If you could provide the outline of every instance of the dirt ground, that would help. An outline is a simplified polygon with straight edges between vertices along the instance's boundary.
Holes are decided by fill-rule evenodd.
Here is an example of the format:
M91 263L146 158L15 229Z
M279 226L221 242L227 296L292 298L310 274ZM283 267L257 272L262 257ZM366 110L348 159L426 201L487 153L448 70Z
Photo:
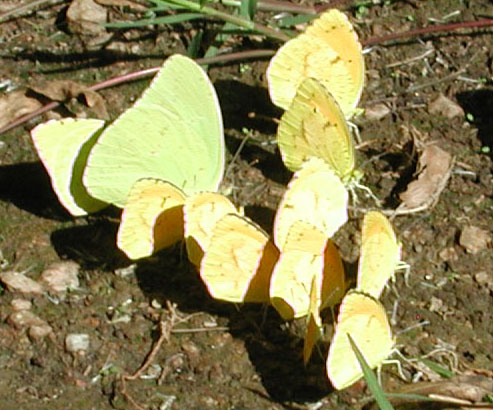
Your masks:
M254 305L236 306L211 300L196 271L187 262L179 245L133 264L115 248L116 213L72 219L58 203L30 139L29 130L49 117L44 115L0 136L0 270L22 272L34 280L53 262L74 261L80 265L78 288L65 295L23 294L0 286L0 409L116 409L137 408L125 397L130 397L144 409L327 409L362 408L370 395L363 381L342 392L333 391L323 369L328 343L323 343L306 369L302 361L304 319L285 324L272 308ZM454 376L479 377L478 385L493 377L493 280L492 223L493 68L493 29L437 33L419 39L407 38L366 49L367 78L361 105L368 113L357 120L363 142L357 157L365 176L364 181L389 209L395 207L417 168L418 149L432 142L455 157L450 177L435 206L421 212L396 217L393 222L403 246L403 259L412 267L406 284L402 274L381 298L391 319L399 350L407 359L426 358ZM160 64L168 54L185 52L196 24L126 30L119 33L104 46L87 49L87 39L69 32L64 22L66 3L0 23L0 80L20 89L54 79L69 79L90 85L108 78ZM223 112L229 161L248 132L250 138L228 170L224 183L236 204L244 207L247 214L270 232L274 210L291 175L284 168L275 145L276 118L282 113L271 105L266 89L266 58L221 66L211 66L209 73L218 92ZM373 6L361 14L349 13L361 40L436 24L472 20L493 16L491 1L436 1L395 1ZM395 392L417 381L447 380L425 366L403 360L404 382L392 366L385 366L382 373L385 391ZM361 208L374 206L364 198L336 239L351 275L359 252ZM130 105L149 82L144 80L100 91L112 119ZM11 319L23 300L33 302L30 311L52 328L48 335L42 335ZM172 329L143 376L122 384L122 374L133 374L144 361L162 332ZM226 45L238 51L253 48L277 48L276 43L244 39ZM86 334L90 346L77 352L69 351L67 335ZM449 99L445 107L460 108L454 116L435 110L433 104L441 94ZM124 8L110 8L122 20Z

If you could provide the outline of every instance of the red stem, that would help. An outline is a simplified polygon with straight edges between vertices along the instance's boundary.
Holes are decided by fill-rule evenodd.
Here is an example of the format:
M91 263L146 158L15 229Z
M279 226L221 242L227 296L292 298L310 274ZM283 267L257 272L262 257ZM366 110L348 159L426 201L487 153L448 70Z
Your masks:
M417 29L399 33L393 33L379 37L374 37L361 42L365 46L378 44L397 39L444 31L451 31L459 29L467 28L486 27L493 26L493 19L481 19L483 20L448 24ZM212 64L223 63L254 58L269 57L275 53L275 50L253 50L209 58L199 59L196 61L201 64ZM159 66L117 77L89 87L88 90L96 91L105 88L144 77L153 74L159 70ZM56 108L61 104L58 102L50 102L50 103L33 112L18 118L0 129L0 134L10 130L39 115Z

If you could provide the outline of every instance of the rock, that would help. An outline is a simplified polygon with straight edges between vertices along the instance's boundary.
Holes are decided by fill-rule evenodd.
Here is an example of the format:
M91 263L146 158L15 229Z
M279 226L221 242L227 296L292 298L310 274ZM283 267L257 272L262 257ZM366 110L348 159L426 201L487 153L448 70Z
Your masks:
M459 239L459 243L468 253L472 254L476 254L487 247L489 242L492 240L488 232L480 228L473 226L468 226L463 229L460 235Z
M441 250L438 255L444 261L457 261L459 258L457 253L454 248L455 247L448 247Z
M449 119L453 118L457 116L464 116L464 112L460 105L448 98L441 93L434 101L429 104L428 109L429 113L442 116Z
M51 333L53 332L53 331L52 327L47 324L43 324L45 325L35 325L31 326L28 330L28 334L31 339L36 340L41 339L47 336Z
M28 310L32 307L32 303L29 301L24 299L16 298L11 301L11 305L15 312L16 311Z
M493 276L490 276L487 271L482 271L480 272L479 272L474 275L474 279L479 285L488 287L489 289L493 289Z
M103 24L107 22L107 9L101 6L92 0L72 0L66 14L68 25L70 32L80 35L80 37L88 50L98 50L105 44L109 42L114 34L107 32Z
M33 280L21 273L13 271L7 271L0 274L0 279L6 286L9 291L14 292L19 292L25 294L42 294L44 290L43 286L37 282Z
M73 0L68 9L66 15L69 29L72 33L76 34L96 36L106 33L106 29L101 25L107 22L107 9L104 7L99 5L92 0Z
M90 339L88 334L78 334L74 333L72 334L68 334L65 339L65 346L67 351L72 353L85 352L89 349Z
M31 312L27 310L21 310L13 313L8 317L7 322L15 328L19 330L28 329L28 334L30 338L35 339L39 339L48 335L53 332L52 328L48 323Z
M46 286L49 291L56 293L62 293L72 289L78 288L79 286L78 274L80 267L77 263L70 261L65 261L52 264L42 272L40 279Z
M440 299L433 296L430 301L429 310L431 312L439 312L443 310L444 305L443 300Z

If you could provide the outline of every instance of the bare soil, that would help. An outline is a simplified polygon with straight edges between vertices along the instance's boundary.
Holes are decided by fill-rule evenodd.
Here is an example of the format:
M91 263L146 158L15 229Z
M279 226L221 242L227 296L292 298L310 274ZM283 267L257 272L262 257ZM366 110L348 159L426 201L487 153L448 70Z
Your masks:
M59 205L33 147L28 131L47 116L34 120L0 136L0 248L3 270L16 270L36 280L45 267L59 260L73 260L80 264L80 288L63 298L23 295L3 289L0 299L0 409L134 409L125 394L145 409L328 409L361 408L369 394L363 381L342 392L333 391L324 371L325 342L306 369L302 364L303 320L285 324L272 308L254 305L236 306L211 299L193 267L189 266L178 246L136 263L127 260L115 247L116 218L105 215L73 219ZM452 174L436 205L422 212L396 217L393 223L403 244L403 259L412 266L407 285L401 274L381 298L392 319L399 349L409 360L423 355L455 375L493 375L493 253L491 249L492 196L493 76L492 29L436 33L420 39L410 38L372 47L365 56L368 73L361 106L369 110L383 103L391 111L380 120L363 116L358 122L363 143L357 157L365 174L364 181L389 209L398 205L398 196L412 178L417 162L416 144L435 143L456 157ZM89 85L117 75L159 65L168 54L186 51L195 26L189 24L121 31L107 47L88 51L81 37L68 32L64 22L65 4L0 23L0 81L9 80L19 88L55 79L70 79ZM290 175L281 162L275 143L276 118L281 114L269 102L265 79L266 59L211 67L209 72L221 99L230 161L248 131L250 139L229 168L224 183L237 205L245 207L246 213L270 232L274 211ZM366 15L352 18L361 39L426 26L457 11L447 22L471 20L493 15L491 1L436 1L396 1L371 7ZM7 319L13 312L12 299L30 299L33 312L54 328L50 337L34 338L23 329L14 328ZM349 223L335 238L352 274L359 250L361 210L353 209ZM144 80L100 91L112 118L131 104L148 83ZM413 377L425 381L438 375L430 370L419 376L416 366L403 362L406 381L399 379L394 366L383 367L383 386L389 392L410 384ZM157 353L145 377L122 384L121 375L134 373L142 364L160 335L159 321L173 329ZM458 243L463 230L474 225L490 235L490 244L473 254ZM466 113L452 118L430 113L429 105L441 94L458 103ZM67 351L64 338L70 333L88 334L91 346L85 353L74 354ZM231 46L238 50L261 46L274 48L278 45L238 39ZM364 197L358 207L371 207Z

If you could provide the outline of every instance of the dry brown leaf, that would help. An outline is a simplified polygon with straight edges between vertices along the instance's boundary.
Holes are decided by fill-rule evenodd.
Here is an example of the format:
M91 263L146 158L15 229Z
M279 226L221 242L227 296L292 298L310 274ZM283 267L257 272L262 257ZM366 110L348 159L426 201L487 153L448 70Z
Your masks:
M55 80L36 86L31 86L31 89L35 92L52 100L60 102L66 102L81 95L84 96L87 106L92 109L96 117L107 120L109 118L103 98L95 91L88 90L86 86L70 80Z
M408 394L414 394L428 397L435 400L438 403L449 403L455 408L493 408L493 407L482 407L488 404L481 402L486 394L492 394L493 390L493 382L489 377L474 375L465 375L435 382L421 382L402 386L391 393ZM418 402L410 399L402 398L394 398L390 397L391 402L395 406L404 405L414 403L413 406L418 405ZM413 407L404 406L404 408L418 408L422 409L435 408L432 403L427 403L420 401L418 407ZM445 407L441 406L438 408L442 409Z
M434 204L438 199L440 194L447 184L449 178L453 160L450 154L435 145L429 145L424 148L419 159L418 167L419 175L417 180L411 182L408 186L406 191L400 194L400 198L403 202L399 208L406 210L420 209L424 209Z
M10 123L17 118L35 111L43 105L38 100L26 96L24 91L15 91L0 97L0 128Z

